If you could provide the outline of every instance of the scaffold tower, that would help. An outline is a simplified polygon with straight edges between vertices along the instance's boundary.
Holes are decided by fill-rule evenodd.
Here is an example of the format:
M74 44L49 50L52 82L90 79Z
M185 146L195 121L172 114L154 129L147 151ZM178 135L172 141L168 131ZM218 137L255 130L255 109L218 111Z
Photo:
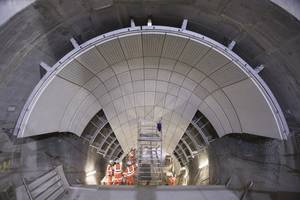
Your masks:
M137 144L138 148L136 157L139 164L138 171L138 185L161 185L162 183L162 124L162 119L154 120L149 120L138 118L138 131Z

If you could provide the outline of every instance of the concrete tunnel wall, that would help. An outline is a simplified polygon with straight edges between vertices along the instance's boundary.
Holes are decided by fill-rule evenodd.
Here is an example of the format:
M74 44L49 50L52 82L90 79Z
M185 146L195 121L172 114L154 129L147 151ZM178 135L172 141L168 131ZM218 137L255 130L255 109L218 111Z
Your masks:
M297 67L300 57L299 52L299 21L269 1L256 1L246 2L237 0L224 2L216 1L176 1L176 5L171 1L163 1L152 3L142 3L138 1L113 1L113 6L98 10L88 1L72 1L38 1L19 13L1 26L1 52L1 69L0 89L2 96L0 100L0 111L1 127L7 129L13 129L21 111L29 95L40 79L40 69L39 65L42 61L52 66L64 55L73 49L68 39L75 38L80 44L98 35L114 30L130 26L128 18L133 15L137 25L145 25L148 14L152 14L153 24L159 24L180 27L183 19L189 19L188 29L205 35L225 45L234 39L237 43L233 50L253 67L264 63L265 69L259 74L271 89L283 110L292 133L297 132L297 125L300 120L299 109L299 71ZM7 110L10 106L15 107L13 112Z

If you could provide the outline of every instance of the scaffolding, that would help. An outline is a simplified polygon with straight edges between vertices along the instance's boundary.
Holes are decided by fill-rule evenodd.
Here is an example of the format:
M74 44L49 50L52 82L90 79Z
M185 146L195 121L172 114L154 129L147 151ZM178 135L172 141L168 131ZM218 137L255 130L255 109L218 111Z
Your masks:
M138 147L136 156L139 164L138 171L137 170L138 175L137 179L139 185L161 185L162 183L162 132L161 127L162 123L162 119L156 120L150 120L142 119L138 118L138 130L137 145Z

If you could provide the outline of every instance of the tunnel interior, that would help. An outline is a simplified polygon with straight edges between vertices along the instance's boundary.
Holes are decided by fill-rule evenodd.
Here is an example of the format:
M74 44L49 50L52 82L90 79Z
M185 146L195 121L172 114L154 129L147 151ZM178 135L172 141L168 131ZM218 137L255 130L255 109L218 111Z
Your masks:
M130 148L138 149L137 118L154 119L162 118L162 122L163 180L162 185L167 184L168 174L177 174L177 185L225 185L230 180L228 187L237 196L242 196L249 183L253 183L246 199L298 199L299 177L299 92L297 64L299 60L300 21L271 1L253 1L245 3L239 0L225 1L158 1L152 2L119 0L95 1L91 0L77 1L52 1L40 0L32 3L1 25L1 70L0 89L2 94L1 101L0 187L4 190L13 183L16 188L23 185L22 179L32 180L55 166L62 165L69 184L101 185L109 160L121 159L124 170ZM199 40L199 35L205 37L204 41ZM85 176L95 170L95 175Z

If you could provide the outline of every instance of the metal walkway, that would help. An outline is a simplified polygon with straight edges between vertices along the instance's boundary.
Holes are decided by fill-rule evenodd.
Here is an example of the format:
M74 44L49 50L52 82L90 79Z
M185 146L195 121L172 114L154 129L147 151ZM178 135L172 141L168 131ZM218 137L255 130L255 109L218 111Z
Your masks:
M138 118L138 133L137 144L138 148L136 156L139 165L137 173L138 185L161 185L162 183L162 135L161 128L158 132L158 124L162 125L162 120L147 120Z

